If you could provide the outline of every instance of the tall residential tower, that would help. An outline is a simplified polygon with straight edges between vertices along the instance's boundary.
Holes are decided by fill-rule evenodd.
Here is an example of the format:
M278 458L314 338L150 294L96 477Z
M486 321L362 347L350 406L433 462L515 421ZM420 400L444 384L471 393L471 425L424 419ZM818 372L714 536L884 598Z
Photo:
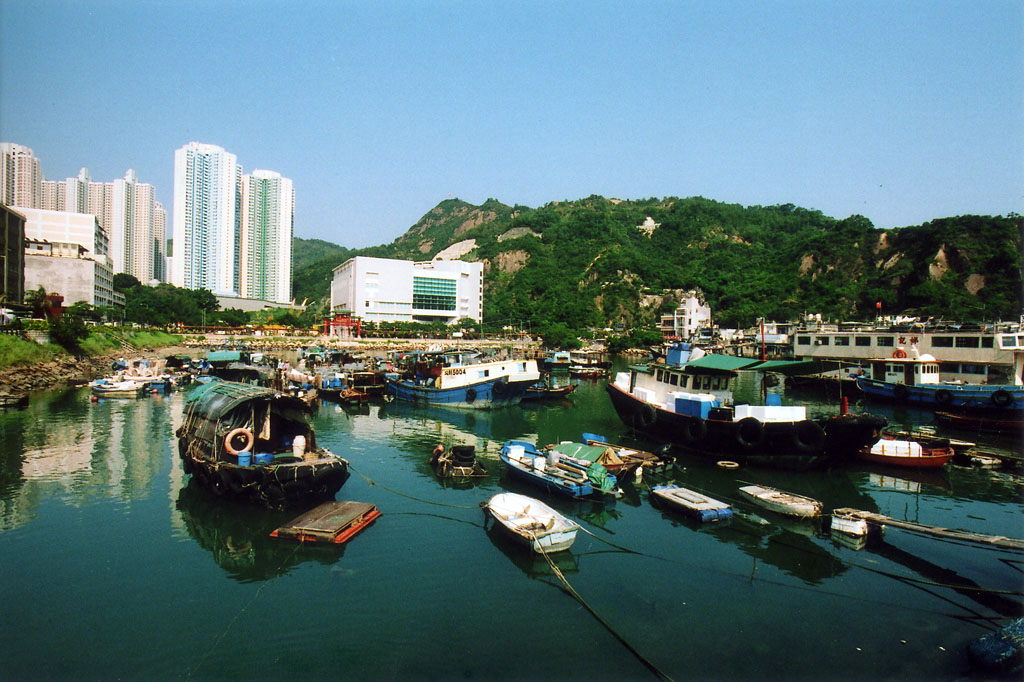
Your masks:
M243 176L241 210L240 294L243 298L258 299L287 304L291 299L292 240L294 219L294 193L292 181L273 171L255 170L250 174Z
M191 289L205 288L218 295L239 296L240 212L242 170L234 155L215 145L191 142L175 151L174 183L172 284Z

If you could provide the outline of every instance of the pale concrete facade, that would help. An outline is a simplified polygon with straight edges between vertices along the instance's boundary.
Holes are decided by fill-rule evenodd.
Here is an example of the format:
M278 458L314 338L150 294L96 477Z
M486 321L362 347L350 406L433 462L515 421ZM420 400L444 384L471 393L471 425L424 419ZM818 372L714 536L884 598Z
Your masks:
M348 260L335 268L331 288L331 312L349 311L356 317L368 322L430 322L441 320L451 324L465 317L482 322L482 263L458 261L431 261L421 262L365 257L360 256Z

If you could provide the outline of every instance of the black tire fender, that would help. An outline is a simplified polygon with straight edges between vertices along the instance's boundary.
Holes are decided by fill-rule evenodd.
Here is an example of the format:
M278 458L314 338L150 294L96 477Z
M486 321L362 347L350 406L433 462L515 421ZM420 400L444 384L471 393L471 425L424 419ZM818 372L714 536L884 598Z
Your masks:
M1008 391L1004 389L999 389L992 393L990 400L998 407L1004 408L1010 406L1014 401L1012 394Z
M737 444L743 449L748 450L756 447L762 443L764 439L764 428L762 423L757 419L753 417L745 417L737 422L735 431Z
M644 403L638 407L634 417L635 423L644 428L650 427L657 420L657 414L654 407L650 404Z
M953 397L952 393L947 389L939 389L934 393L935 402L939 405L944 407L948 406L952 403Z
M817 423L811 420L804 420L797 423L794 428L793 435L793 444L795 448L802 452L813 452L822 447L824 444L826 436L824 429Z
M707 435L707 426L703 419L694 417L687 420L683 427L683 437L687 442L692 443L703 440Z

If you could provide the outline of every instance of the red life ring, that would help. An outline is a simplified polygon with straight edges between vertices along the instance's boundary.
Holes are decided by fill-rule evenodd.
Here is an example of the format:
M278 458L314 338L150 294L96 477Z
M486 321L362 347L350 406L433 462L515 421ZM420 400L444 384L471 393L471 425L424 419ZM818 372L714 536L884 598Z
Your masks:
M241 453L249 451L254 446L254 438L252 432L245 428L240 427L233 430L226 435L224 442L225 450L232 455L237 455ZM244 436L245 440L245 446L241 449L237 449L233 447L232 442L236 436Z
M898 349L893 352L892 357L896 359L904 359L908 356L905 351L901 349Z

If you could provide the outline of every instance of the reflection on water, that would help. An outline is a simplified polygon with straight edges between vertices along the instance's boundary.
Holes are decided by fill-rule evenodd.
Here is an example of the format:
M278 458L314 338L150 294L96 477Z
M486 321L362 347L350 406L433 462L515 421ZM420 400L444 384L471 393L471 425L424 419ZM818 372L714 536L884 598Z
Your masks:
M375 504L386 517L342 547L303 545L268 536L299 513L266 510L213 497L183 476L173 431L181 419L184 394L91 404L87 391L72 390L38 395L26 409L0 413L0 555L6 568L0 624L7 647L4 672L25 679L53 650L73 650L88 628L90 645L64 679L180 679L196 668L205 680L250 675L253 656L260 655L262 677L323 677L344 669L351 679L643 679L644 672L575 602L545 585L559 586L548 562L498 532L478 506L505 489L541 498L540 490L507 475L496 451L509 438L544 444L579 439L584 430L649 451L660 445L630 432L612 411L603 383L581 382L569 400L490 411L468 412L401 403L373 404L352 412L326 402L313 417L318 442L352 461L353 475L338 497ZM937 472L914 472L849 463L826 471L799 473L752 468L728 470L680 451L673 472L658 480L625 485L622 497L611 501L544 499L584 527L572 548L551 558L579 593L674 679L955 679L965 670L958 654L966 642L1020 612L1024 555L947 542L890 529L881 537L854 539L829 534L821 524L775 516L740 499L737 488L753 482L817 498L829 509L851 507L925 524L1021 538L1021 478L1006 472L949 466ZM649 504L650 485L672 481L732 504L736 515L727 523L700 524ZM437 479L428 462L437 443L473 445L488 474L462 483ZM523 656L505 641L560 640L562 656ZM438 654L436 633L441 630L461 644L456 665ZM146 628L98 623L114 610ZM153 634L175 650L153 655ZM923 424L930 416L907 412L904 416ZM338 634L346 628L358 628L357 639Z
M295 566L308 561L330 566L342 557L345 545L327 545L307 544L270 537L270 533L296 516L295 512L264 509L253 505L244 505L217 497L190 480L179 492L176 506L188 534L205 550L211 553L213 560L232 578L243 582L264 580L286 574Z
M71 504L79 504L91 498L112 497L128 500L148 493L162 468L166 467L172 433L168 419L169 403L180 400L180 396L154 396L136 400L102 399L92 404L87 389L69 389L39 396L32 400L27 408L0 414L0 439L4 441L3 456L0 460L0 529L15 528L31 518L39 501L45 497L56 496Z

